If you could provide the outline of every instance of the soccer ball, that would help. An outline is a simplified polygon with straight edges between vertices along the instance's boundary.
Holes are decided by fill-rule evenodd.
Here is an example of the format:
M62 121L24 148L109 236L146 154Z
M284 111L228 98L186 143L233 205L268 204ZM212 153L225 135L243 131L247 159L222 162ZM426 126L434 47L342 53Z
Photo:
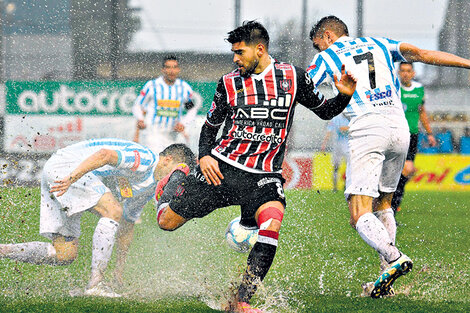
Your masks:
M240 223L240 217L237 217L230 222L227 227L225 233L225 238L230 248L241 253L247 253L256 242L258 237L258 229L250 229L243 227Z

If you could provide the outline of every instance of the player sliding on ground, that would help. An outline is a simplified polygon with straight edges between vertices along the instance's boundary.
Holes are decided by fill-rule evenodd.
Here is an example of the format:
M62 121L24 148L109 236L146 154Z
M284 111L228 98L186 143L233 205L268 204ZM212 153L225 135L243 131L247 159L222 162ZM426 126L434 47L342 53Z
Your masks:
M442 66L470 68L470 61L445 52L425 50L420 49L410 44L383 38L349 38L347 26L336 16L329 16L321 19L311 30L310 37L315 48L322 52L316 55L307 71L316 85L321 84L324 79L339 71L344 63L357 79L357 89L343 113L349 120L349 154L347 167L345 195L350 209L350 222L364 241L378 252L385 264L383 274L377 279L371 292L371 297L380 297L392 294L392 285L396 279L410 271L412 267L412 261L395 246L396 224L391 204L393 194L396 189L408 150L410 135L399 94L399 81L396 75L394 62L403 61L420 62Z
M83 294L90 296L121 297L103 282L103 276L110 258L117 234L117 259L115 278L120 282L128 249L133 236L134 223L139 218L146 203L153 198L157 182L180 163L193 164L195 158L190 149L182 144L175 144L166 148L157 156L147 148L134 142L117 139L95 139L74 144L59 150L51 156L44 166L41 183L40 234L53 242L30 242L14 244L0 244L0 257L35 264L68 265L74 261L78 252L78 239L80 235L80 219L83 212L88 211L95 213L100 217L93 236L91 271L91 278Z
M232 44L233 60L239 68L219 80L212 105L200 134L199 151L200 166L188 176L182 171L175 171L169 178L167 184L160 184L157 193L159 198L157 214L159 226L165 230L174 230L193 218L202 218L218 208L234 205L241 205L241 224L247 227L259 227L259 236L248 257L247 268L234 300L225 310L237 312L260 312L248 303L267 273L275 257L279 233L286 205L281 172L287 136L291 127L296 104L300 103L324 119L331 119L345 108L355 90L356 80L341 69L340 80L334 80L340 95L327 101L315 88L305 71L286 63L278 62L268 54L269 36L265 28L259 23L250 21L230 32L227 40ZM225 127L221 138L216 140L218 130L225 121Z

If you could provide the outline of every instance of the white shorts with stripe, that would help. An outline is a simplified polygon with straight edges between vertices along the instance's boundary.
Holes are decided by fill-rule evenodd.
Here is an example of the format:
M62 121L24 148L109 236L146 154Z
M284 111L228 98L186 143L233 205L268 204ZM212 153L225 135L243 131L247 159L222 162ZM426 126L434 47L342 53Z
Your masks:
M410 134L407 124L399 123L392 123L387 116L379 114L367 114L354 121L349 130L349 153L346 176L346 185L345 196L347 200L350 195L363 195L370 196L375 198L379 196L379 192L391 193L395 191L404 165L406 155L408 150Z

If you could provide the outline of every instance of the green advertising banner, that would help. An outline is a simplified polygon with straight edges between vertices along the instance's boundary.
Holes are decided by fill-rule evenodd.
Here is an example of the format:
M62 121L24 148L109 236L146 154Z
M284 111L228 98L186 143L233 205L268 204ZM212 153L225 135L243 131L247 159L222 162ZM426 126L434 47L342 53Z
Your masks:
M132 115L131 110L134 102L145 81L87 81L53 82L8 81L5 83L6 89L6 114L37 114L42 115L46 114L63 115ZM203 99L203 105L199 112L201 114L205 114L210 107L216 87L216 82L187 82L192 86L193 90L201 95Z

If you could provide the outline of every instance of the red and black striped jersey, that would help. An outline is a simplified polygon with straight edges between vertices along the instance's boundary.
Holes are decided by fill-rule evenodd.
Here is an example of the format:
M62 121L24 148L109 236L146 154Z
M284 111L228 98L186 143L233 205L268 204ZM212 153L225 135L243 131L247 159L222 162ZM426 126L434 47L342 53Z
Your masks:
M217 129L225 122L222 136L214 143L200 143L200 157L209 154L210 148L213 155L234 166L250 172L280 172L285 151L286 142L293 120L295 105L299 103L314 111L326 102L322 94L317 91L309 77L304 70L297 68L292 65L271 59L271 63L261 74L253 74L248 77L241 76L238 69L222 77L219 81L212 105L207 115L206 124L203 128L208 126Z

